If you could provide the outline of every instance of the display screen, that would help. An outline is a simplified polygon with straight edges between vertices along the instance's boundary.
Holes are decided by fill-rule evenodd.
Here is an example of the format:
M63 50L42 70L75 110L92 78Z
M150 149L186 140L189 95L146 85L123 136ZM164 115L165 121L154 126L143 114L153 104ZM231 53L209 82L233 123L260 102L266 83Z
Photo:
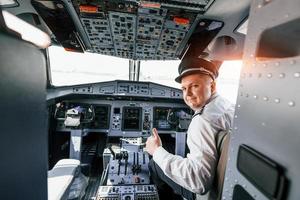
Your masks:
M109 128L110 116L110 105L104 105L90 104L80 103L66 102L62 102L56 105L56 107L55 118L59 120L65 120L66 116L66 112L70 109L74 109L78 111L80 116L80 121L83 128L100 129L107 129Z
M114 108L114 114L120 114L120 108Z
M153 124L154 122L153 127L158 129L159 130L171 130L176 131L178 128L180 121L180 119L182 119L187 115L192 115L192 111L188 108L180 108L160 107L156 107L155 106L153 116L154 114Z
M109 119L110 110L110 106L106 105L94 105L95 114L95 118L92 124L91 123L91 128L100 129L107 129L109 128L109 124L110 118Z
M171 124L169 124L167 119L168 113L171 108L165 107L155 107L154 110L154 122L153 127L158 129L159 130L171 130L176 128L174 127L172 127Z
M124 107L123 110L122 130L125 131L140 131L141 129L141 115L142 109L139 107Z

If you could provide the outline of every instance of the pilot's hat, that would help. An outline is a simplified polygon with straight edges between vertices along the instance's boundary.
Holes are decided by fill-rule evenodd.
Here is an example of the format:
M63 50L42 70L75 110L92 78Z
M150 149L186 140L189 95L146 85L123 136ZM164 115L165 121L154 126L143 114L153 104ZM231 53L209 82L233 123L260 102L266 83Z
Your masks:
M178 68L179 75L175 80L176 82L181 83L181 79L185 76L192 74L201 73L199 74L204 74L208 75L214 80L216 79L218 75L218 71L220 66L209 61L205 60L201 58L193 57L186 57L184 58L183 58Z

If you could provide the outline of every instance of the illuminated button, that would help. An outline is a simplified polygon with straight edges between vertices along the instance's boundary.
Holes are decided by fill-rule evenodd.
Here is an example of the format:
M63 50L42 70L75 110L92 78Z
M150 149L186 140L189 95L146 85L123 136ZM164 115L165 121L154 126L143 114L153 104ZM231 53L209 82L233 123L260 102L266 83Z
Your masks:
M189 24L189 19L178 17L174 17L173 20L176 24L181 25L185 25Z
M83 5L81 5L79 6L80 12L89 13L96 13L98 10L97 6Z

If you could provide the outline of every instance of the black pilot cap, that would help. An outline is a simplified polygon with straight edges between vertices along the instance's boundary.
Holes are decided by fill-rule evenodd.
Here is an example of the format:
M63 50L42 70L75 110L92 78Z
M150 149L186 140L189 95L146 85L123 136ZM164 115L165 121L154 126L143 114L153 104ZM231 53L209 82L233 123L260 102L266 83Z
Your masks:
M208 75L214 80L216 79L218 75L218 71L220 66L213 63L209 61L205 60L201 58L193 57L187 57L183 58L178 68L179 75L175 80L176 82L181 83L181 79L185 76L192 74L201 73L199 74L204 74Z

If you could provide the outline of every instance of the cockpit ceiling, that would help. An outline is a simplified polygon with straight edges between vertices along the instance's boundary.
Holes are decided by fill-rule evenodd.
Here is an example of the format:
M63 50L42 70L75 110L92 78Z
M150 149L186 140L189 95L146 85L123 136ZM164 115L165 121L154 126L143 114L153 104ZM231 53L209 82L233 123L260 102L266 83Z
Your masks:
M52 0L32 0L33 5L54 34L57 41L64 47L69 50L82 52L85 51L124 58L138 60L172 60L180 58L186 49L190 37L200 21L201 16L207 9L214 0L154 0L150 1L130 0L74 0L70 1L64 0L60 1Z

